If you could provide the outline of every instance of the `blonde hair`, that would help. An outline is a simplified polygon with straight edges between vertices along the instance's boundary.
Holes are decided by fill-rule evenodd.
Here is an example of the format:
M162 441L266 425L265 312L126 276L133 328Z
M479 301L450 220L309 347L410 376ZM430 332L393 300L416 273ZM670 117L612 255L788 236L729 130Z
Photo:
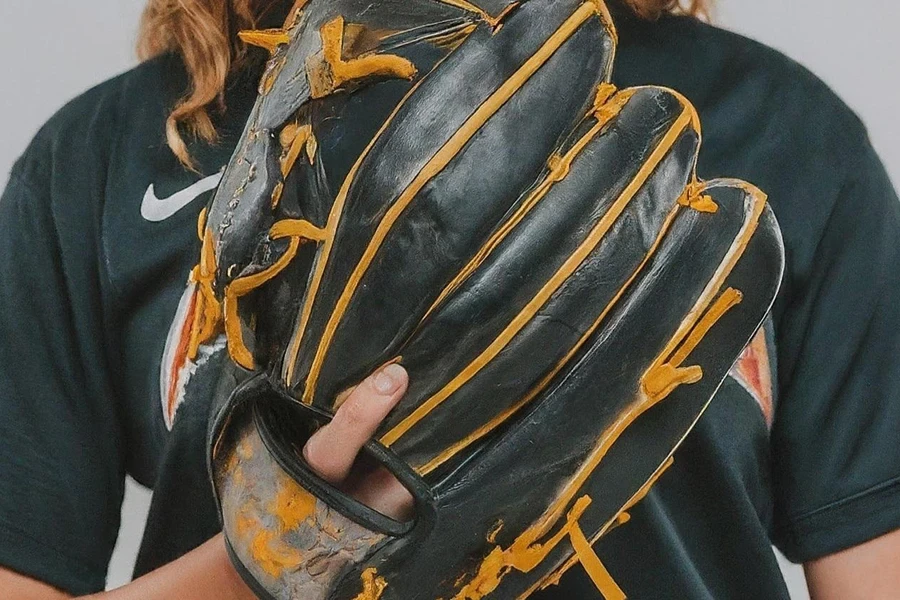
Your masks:
M711 0L625 0L625 2L635 13L644 18L649 19L656 19L666 13L683 14L694 16L705 20L709 18L710 14L710 10Z
M166 122L166 136L169 147L187 168L195 168L183 136L185 132L196 138L210 143L216 141L217 133L209 111L224 111L224 90L229 76L247 66L248 48L236 35L241 30L254 28L270 11L286 4L280 0L149 0L142 17L139 34L138 54L142 61L167 52L179 54L187 70L189 85L186 94L174 107ZM708 16L708 0L623 0L637 15L649 19L655 19L666 13L688 14L703 18Z

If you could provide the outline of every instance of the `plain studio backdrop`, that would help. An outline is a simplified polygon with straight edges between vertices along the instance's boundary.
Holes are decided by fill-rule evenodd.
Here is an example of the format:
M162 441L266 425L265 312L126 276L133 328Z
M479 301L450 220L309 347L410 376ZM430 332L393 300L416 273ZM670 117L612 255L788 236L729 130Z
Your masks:
M135 65L133 46L143 0L0 0L0 78L3 82L2 104L3 138L0 147L0 186L5 186L10 167L39 127L66 101L95 84ZM715 22L773 46L812 69L835 89L866 121L871 135L896 184L900 184L900 122L896 117L896 104L900 97L900 39L896 35L896 24L900 19L900 4L883 0L719 0ZM115 587L128 581L139 543L151 494L130 481L123 509L122 531L109 573L109 587ZM786 564L788 582L796 599L808 599L801 568Z

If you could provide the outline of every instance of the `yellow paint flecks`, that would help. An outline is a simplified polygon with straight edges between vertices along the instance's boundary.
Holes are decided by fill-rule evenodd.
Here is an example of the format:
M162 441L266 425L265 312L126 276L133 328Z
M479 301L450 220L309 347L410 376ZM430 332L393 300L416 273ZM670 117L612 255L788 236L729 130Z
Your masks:
M234 522L234 533L245 542L248 553L253 560L265 573L274 578L280 578L285 570L297 568L303 564L304 558L300 551L286 544L280 537L279 532L268 530L256 515L255 503L251 501L242 506Z
M232 473L232 474L240 468L240 463L237 451L229 454L225 462L224 467L224 471L227 473Z
M283 53L272 60L270 60L260 81L259 93L264 96L269 94L273 88L277 78L283 69L287 62L287 53Z
M250 440L244 437L238 444L236 450L236 454L240 460L248 460L252 458L254 454L254 448Z
M295 482L286 479L277 493L270 503L269 510L278 520L283 531L294 530L304 523L314 521L316 510L317 500L311 493L300 487Z
M504 520L498 520L488 533L486 538L489 543L495 543L498 535L504 526Z
M298 550L289 546L277 537L276 533L270 531L262 530L255 535L249 546L249 553L259 567L270 576L277 579L281 578L285 570L298 568L305 561L302 553Z
M382 596L388 584L384 578L378 576L376 568L368 568L363 572L362 577L363 591L353 600L379 600Z
M260 528L259 522L255 519L250 517L242 512L237 517L235 521L235 530L238 537L245 539L249 538L252 534Z

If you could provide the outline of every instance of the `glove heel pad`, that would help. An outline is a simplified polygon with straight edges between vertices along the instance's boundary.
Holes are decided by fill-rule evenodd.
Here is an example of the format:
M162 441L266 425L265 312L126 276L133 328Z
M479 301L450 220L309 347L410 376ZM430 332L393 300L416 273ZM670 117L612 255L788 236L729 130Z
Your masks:
M245 578L254 582L258 595L260 586L271 598L294 598L325 597L324 592L338 581L346 569L363 560L386 538L385 534L374 532L356 523L302 487L282 469L269 453L252 420L239 418L233 426L241 442L224 449L216 465L216 482L222 502L223 527L234 558ZM309 569L298 570L296 565L307 565Z

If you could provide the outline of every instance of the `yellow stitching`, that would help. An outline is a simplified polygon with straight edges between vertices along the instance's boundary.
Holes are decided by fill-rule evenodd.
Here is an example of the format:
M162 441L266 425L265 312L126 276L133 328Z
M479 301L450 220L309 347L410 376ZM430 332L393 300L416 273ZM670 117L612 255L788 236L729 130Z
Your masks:
M307 148L309 140L313 137L313 133L311 125L305 125L301 126L292 123L285 127L279 136L283 151L280 162L282 178L286 178L289 174L297 160L303 150Z
M304 391L303 402L312 403L317 379L330 343L357 287L380 246L401 214L426 184L443 170L481 128L555 53L594 12L587 3L580 6L534 55L487 100L475 112L425 166L410 185L388 210L375 232L367 248L349 279L331 314L317 349Z
M532 318L600 243L625 209L654 171L690 123L689 111L685 111L672 127L626 188L595 226L589 235L558 271L511 322L489 347L438 392L420 405L407 417L382 438L382 444L391 445L472 378L498 354Z
M703 294L657 361L661 362L674 350L695 326L698 319L696 315L703 312L710 303L716 292L728 277L745 250L757 227L766 203L766 196L757 188L744 182L733 180L728 183L739 186L749 194L752 205L751 213ZM600 463L610 447L633 421L660 401L643 395L642 400L626 412L603 436L598 446L570 483L565 488L558 500L550 507L536 527L539 532L544 531L559 518L561 510L576 493ZM694 421L675 445L657 471L649 478L647 483L632 497L622 510L626 510L638 502L649 491L649 487L659 478L672 463L672 457L711 402L711 397L698 414ZM597 539L607 532L621 516L621 512L602 527Z
M351 186L362 164L380 138L409 99L426 79L420 79L405 95L356 161L345 179L331 209L326 226L327 234L319 255L316 260L312 276L299 315L299 322L291 339L282 371L282 377L286 385L291 386L301 343L304 336L312 310L330 255L336 233Z
M513 570L525 573L530 572L543 562L558 545L567 538L574 542L572 537L580 528L578 522L591 503L590 496L582 496L567 513L566 523L547 541L540 543L523 535L518 538L508 549L504 550L499 546L494 548L483 561L477 574L454 596L453 600L479 600L496 590L505 576Z
M647 481L628 501L613 518L608 521L590 541L591 547L595 544L604 536L617 526L627 523L630 519L628 512L638 504L648 495L650 491L674 463L674 458L670 455ZM573 556L558 569L536 584L521 596L519 600L526 598L539 589L544 589L557 584L565 573L579 562L578 556Z
M205 234L201 229L200 233L203 241L199 264L192 270L190 278L192 282L196 284L198 296L196 300L189 344L186 355L191 362L197 358L200 346L213 337L222 318L222 308L216 297L213 287L216 269L215 253L212 232L206 229ZM200 216L199 223L205 223L206 212L205 208Z
M529 403L546 388L553 379L572 359L602 323L628 290L655 254L679 212L677 205L667 216L657 237L649 249L643 260L594 322L567 354L528 394L513 406L500 414L491 421L416 470L422 475L428 474L467 447L492 431Z
M704 213L714 213L718 211L718 206L710 196L703 193L704 186L702 182L694 181L687 186L679 200L679 204Z
M598 445L540 519L531 527L520 535L506 552L497 547L484 561L479 572L464 590L475 591L475 595L457 596L461 600L477 600L498 587L501 578L520 562L523 551L535 550L543 545L532 546L563 516L565 508L583 486L615 443L632 423L648 410L659 403L662 399L655 400L642 393L637 402L626 410L599 438ZM744 182L732 181L749 193L752 206L751 212L726 255L693 309L684 320L657 362L661 362L674 353L687 337L688 354L695 346L690 335L693 330L742 255L757 228L766 203L765 195L756 188ZM708 406L711 398L668 455L662 466L648 480L658 478L670 459ZM602 530L607 530L621 515L621 511ZM575 505L574 511L586 498L582 497ZM632 499L638 499L644 487ZM706 327L705 322L698 327Z
M422 319L422 323L456 290L462 285L529 213L536 206L545 198L555 184L561 182L567 175L573 162L587 146L622 109L633 94L634 90L626 90L615 97L614 101L595 108L597 123L563 156L554 154L548 162L549 171L544 180L522 203L512 216L490 237L470 261L444 289ZM616 89L609 84L603 84L598 91L597 99Z
M307 65L307 75L310 86L312 98L321 98L332 94L345 83L372 76L383 76L411 79L418 73L415 65L407 59L396 55L382 54L369 54L350 59L343 58L345 24L343 16L339 16L324 25L321 29L323 52L322 56L311 56Z
M282 272L295 257L303 241L322 241L325 237L325 231L304 220L283 220L274 224L270 230L269 235L272 240L290 238L288 249L276 262L263 271L234 280L226 287L224 303L224 317L229 353L235 363L247 369L253 369L255 362L251 353L244 343L242 326L239 315L238 304L239 299L268 282Z
M701 380L703 376L703 370L700 366L682 367L683 362L702 340L712 327L732 308L738 305L742 300L743 296L741 292L733 288L729 288L719 298L693 329L679 349L675 351L671 358L663 362L659 362L650 368L642 379L643 388L648 397L655 402L664 398L681 385L695 383Z
M287 32L282 29L269 29L265 30L247 30L238 32L238 37L247 44L263 48L274 54L279 47L289 43L291 38Z
M606 600L626 600L625 594L617 584L590 545L578 523L576 522L571 526L569 537L576 555L597 589Z

